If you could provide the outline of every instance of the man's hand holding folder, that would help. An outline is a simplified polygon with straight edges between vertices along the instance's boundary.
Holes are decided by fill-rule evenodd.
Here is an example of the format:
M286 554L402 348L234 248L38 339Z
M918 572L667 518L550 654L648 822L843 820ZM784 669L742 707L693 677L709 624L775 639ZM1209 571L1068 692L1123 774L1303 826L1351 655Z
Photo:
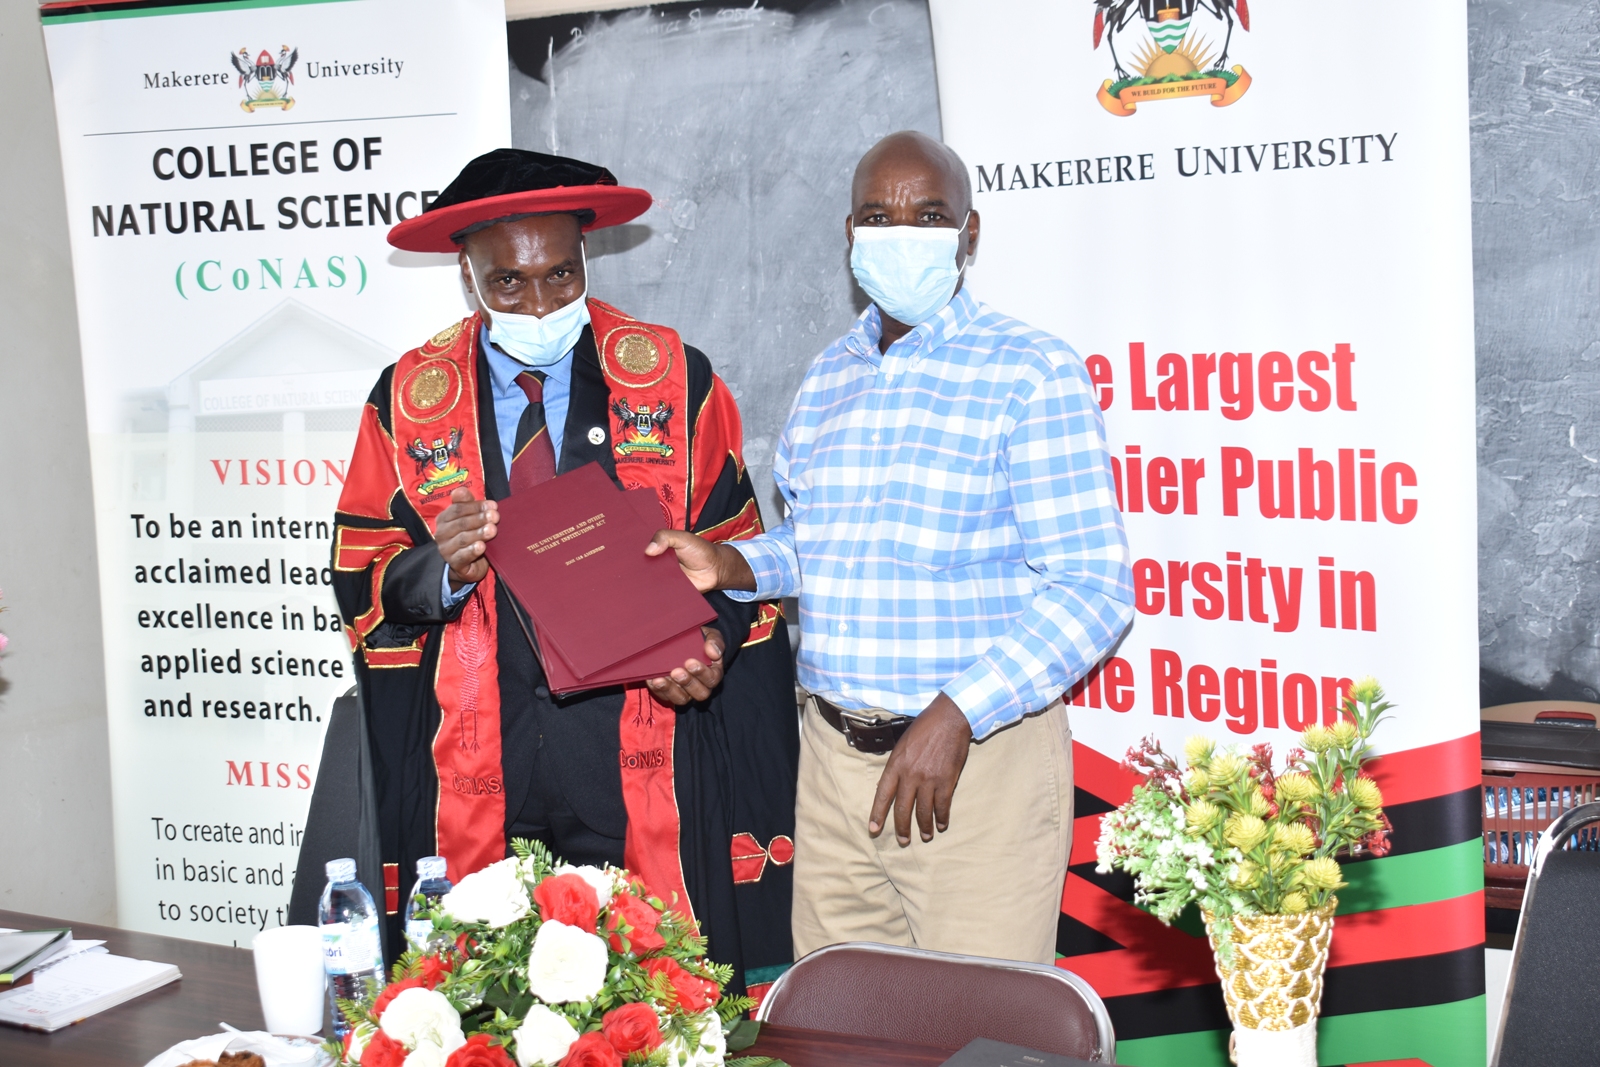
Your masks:
M436 525L436 541L455 588L484 579L490 563L524 610L513 608L540 657L552 691L560 693L645 680L657 698L674 706L708 698L722 679L724 639L719 630L703 625L716 615L673 562L644 554L662 519L651 491L619 492L599 466L592 464L500 501L479 501L460 489Z

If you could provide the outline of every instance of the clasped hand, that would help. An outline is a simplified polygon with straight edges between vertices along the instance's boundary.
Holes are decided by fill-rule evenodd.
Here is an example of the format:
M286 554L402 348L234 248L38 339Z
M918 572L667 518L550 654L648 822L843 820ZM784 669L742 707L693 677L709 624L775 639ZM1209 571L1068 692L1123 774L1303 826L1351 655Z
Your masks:
M884 767L868 819L868 830L874 837L881 833L892 806L897 843L909 847L912 818L916 820L923 841L931 841L935 832L948 830L951 801L965 763L972 737L969 721L957 705L941 692L904 733ZM662 530L646 550L651 556L674 550L683 571L698 590L732 589L755 591L755 577L743 555L728 545L717 545L688 532Z
M487 543L496 536L499 517L497 501L476 499L469 489L462 487L452 492L450 505L439 515L435 528L435 544L447 567L452 591L480 581L488 575ZM666 676L649 680L646 684L658 700L676 707L708 699L723 678L724 639L719 629L702 627L704 639L703 660L692 658Z

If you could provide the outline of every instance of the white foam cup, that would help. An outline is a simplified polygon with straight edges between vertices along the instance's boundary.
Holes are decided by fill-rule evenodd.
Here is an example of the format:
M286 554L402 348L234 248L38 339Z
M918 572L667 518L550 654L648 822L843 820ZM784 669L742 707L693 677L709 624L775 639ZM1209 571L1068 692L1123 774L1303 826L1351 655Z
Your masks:
M267 1031L277 1034L312 1036L323 1028L325 981L321 932L316 926L283 926L264 930L255 936L252 943L259 994Z

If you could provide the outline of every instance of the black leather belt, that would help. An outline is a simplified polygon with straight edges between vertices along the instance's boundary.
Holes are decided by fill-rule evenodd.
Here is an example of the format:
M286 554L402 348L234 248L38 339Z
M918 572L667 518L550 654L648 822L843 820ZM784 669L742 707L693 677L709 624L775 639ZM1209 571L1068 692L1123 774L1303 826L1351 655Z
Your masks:
M843 734L852 748L863 753L882 754L891 752L914 718L907 716L895 716L888 718L878 718L841 708L814 694L812 698L822 719L833 728Z

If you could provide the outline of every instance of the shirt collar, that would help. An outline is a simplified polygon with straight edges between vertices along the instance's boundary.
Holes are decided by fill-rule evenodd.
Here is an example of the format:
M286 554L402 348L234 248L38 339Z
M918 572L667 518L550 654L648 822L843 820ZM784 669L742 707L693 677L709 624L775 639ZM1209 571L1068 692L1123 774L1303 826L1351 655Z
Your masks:
M521 390L515 383L516 377L524 371L534 369L518 361L501 351L491 343L486 326L480 325L479 342L486 355L492 383L497 394L507 394L514 389ZM573 351L569 351L558 363L539 368L547 377L565 385L570 383L573 361Z
M892 346L890 350L915 351L925 355L961 335L978 315L978 303L964 284L944 308L909 332ZM869 304L845 337L845 345L852 352L875 366L880 366L883 354L878 346L882 335L882 318L876 304Z

